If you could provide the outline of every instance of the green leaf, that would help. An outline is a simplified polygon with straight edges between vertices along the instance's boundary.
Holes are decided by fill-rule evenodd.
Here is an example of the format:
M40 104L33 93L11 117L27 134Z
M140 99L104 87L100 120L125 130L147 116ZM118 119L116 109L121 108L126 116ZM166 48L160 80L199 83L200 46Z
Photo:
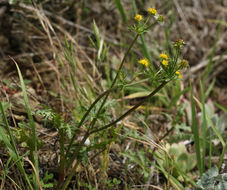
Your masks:
M100 48L101 40L98 27L97 26L95 21L93 21L93 26L96 39L97 43L97 47L99 51Z
M121 15L123 21L126 22L127 22L127 19L125 14L124 9L122 5L120 0L115 0L115 3Z
M214 187L216 179L215 179L218 175L218 168L216 167L214 167L210 169L205 173L203 174L201 179L199 180L198 180L197 184L200 188L208 190L209 189L214 189Z
M19 67L17 63L13 60L17 68L18 73L20 81L23 94L25 104L29 121L29 125L30 125L32 132L31 139L32 145L30 150L30 154L32 157L33 162L34 160L34 165L37 173L39 174L38 159L38 153L37 155L38 147L37 149L38 140L36 132L35 125L31 110L30 108L27 94L26 89L22 75L22 74ZM39 186L38 181L37 181L35 173L33 173L34 177L36 180L34 180L35 184L35 189L39 189Z
M192 86L190 87L191 93L191 102L192 118L192 132L194 136L195 146L196 150L196 154L198 166L200 173L201 176L202 174L202 167L200 151L200 144L199 131L199 127L197 122L196 107L195 105L193 91Z
M95 43L90 36L88 36L88 38L91 44L95 49L96 47Z

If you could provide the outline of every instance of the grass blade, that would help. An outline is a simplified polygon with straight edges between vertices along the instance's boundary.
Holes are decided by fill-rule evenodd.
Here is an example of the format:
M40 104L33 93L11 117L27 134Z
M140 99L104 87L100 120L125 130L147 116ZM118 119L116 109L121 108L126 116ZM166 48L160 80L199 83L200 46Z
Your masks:
M30 189L33 190L33 188L27 175L24 170L23 165L21 161L21 157L19 155L13 135L11 132L10 127L7 120L2 103L1 101L0 104L0 109L4 123L5 123L7 132L9 136L9 140L8 137L5 133L4 129L1 126L0 129L0 136L3 141L8 149L10 154L10 155L14 161L16 163L19 170L21 172L28 184Z
M122 19L125 23L127 23L127 19L126 15L124 11L124 9L122 5L120 0L115 0L115 3L121 15Z
M99 50L100 49L100 45L101 41L99 30L96 24L95 19L93 22L93 27L96 39L97 45L97 49Z
M37 151L38 150L37 145L37 141L38 141L36 133L34 120L32 114L29 104L28 98L24 82L21 71L20 70L18 65L14 59L12 58L11 58L14 62L17 68L18 73L20 81L23 94L25 105L29 121L29 125L30 125L32 131L31 140L32 144L32 148L30 148L30 154L35 167L37 173L39 174L38 160L38 156ZM38 189L39 189L39 185L34 173L35 181L35 188Z
M219 170L221 166L224 158L224 156L226 149L226 144L224 140L219 132L216 128L212 121L206 113L206 119L208 123L211 127L220 141L222 145L223 149L222 147L222 151L219 162L218 166ZM199 101L199 100L195 98L195 99L199 106L202 111L202 105Z
M202 166L201 162L200 147L199 130L199 128L196 117L196 109L194 100L193 96L193 91L192 86L190 86L191 96L191 104L192 120L192 132L194 137L196 153L197 163L198 163L197 165L200 172L200 176L202 176Z
M206 171L205 170L205 164L206 148L206 143L207 127L206 113L205 104L205 97L203 85L201 81L200 82L201 93L202 107L202 151L203 149L202 156L202 172Z
M163 167L159 167L159 166L155 164L151 164L153 165L163 173L167 179L169 179L173 186L178 190L184 190L185 189L181 183L174 177L167 172Z
M213 62L213 58L215 54L217 42L218 42L219 37L221 29L221 25L219 24L216 34L215 42L214 43L211 54L209 60L209 62L206 68L203 79L203 83L206 84L204 83L207 79L209 74L212 70L214 64L212 64Z

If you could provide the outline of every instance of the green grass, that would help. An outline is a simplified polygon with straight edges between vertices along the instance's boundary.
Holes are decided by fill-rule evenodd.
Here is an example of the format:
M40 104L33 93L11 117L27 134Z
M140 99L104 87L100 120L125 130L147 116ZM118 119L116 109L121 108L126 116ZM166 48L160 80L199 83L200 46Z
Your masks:
M122 34L122 40L126 43L117 47L123 53L113 61L112 54L116 47L112 44L107 42L97 21L93 21L94 36L88 36L89 47L93 48L91 54L92 69L86 62L79 59L77 47L66 36L62 50L56 54L59 65L59 84L60 93L55 95L55 99L60 98L62 110L55 111L54 108L43 105L43 109L31 110L29 103L29 98L21 71L16 61L12 59L16 66L27 115L23 125L28 126L29 137L25 142L30 142L22 154L20 148L21 141L16 140L17 126L10 126L9 119L11 106L9 102L0 102L0 145L8 150L8 158L4 162L4 168L1 173L1 189L5 181L12 183L19 189L45 189L49 186L54 189L65 190L70 188L79 189L110 189L119 188L130 189L137 185L145 186L158 181L152 181L155 176L161 178L162 184L156 184L158 188L173 189L187 189L191 187L196 188L196 176L203 176L207 169L213 167L213 156L220 156L217 167L221 168L226 150L226 144L223 133L218 127L218 123L211 115L207 102L212 96L215 84L215 79L208 85L206 81L214 68L213 62L221 30L219 26L207 67L201 77L200 85L193 85L181 80L176 71L187 70L182 63L183 55L181 55L184 43L180 41L171 42L171 35L172 27L176 21L173 11L168 22L163 29L165 35L161 42L154 39L152 44L146 41L146 36L153 32L153 27L159 24L159 14L154 17L152 15L144 16L142 21L136 21L132 18L140 12L136 5L144 5L141 0L138 4L135 0L131 1L132 10L128 13L123 1L115 0L114 2L124 24L130 28L130 36ZM48 171L43 175L43 169L39 163L38 151L42 152L42 139L38 139L34 118L37 113L44 118L43 126L57 132L57 142L59 146L59 162L54 167L54 175ZM109 174L114 161L113 154L120 163L121 170L126 174L122 180L121 172L115 176ZM227 111L224 106L214 102L215 107L223 112ZM9 175L15 168L20 178L16 179ZM144 58L149 62L148 66L142 65L137 61ZM168 55L168 59L162 58L158 55L164 51ZM162 64L162 60L169 61L167 66ZM27 172L29 167L31 175ZM184 145L188 141L192 143ZM208 157L209 163L205 163ZM214 139L217 144L213 145ZM118 151L113 149L114 145ZM129 14L134 14L129 18Z
M126 14L124 10L124 6L123 8L122 4L120 0L115 0L116 7L117 7L119 11L123 21L126 23L127 23L127 19Z
M196 153L196 154L198 165L197 165L200 173L200 177L201 176L203 172L202 167L200 148L200 139L199 130L199 126L197 122L196 106L195 105L193 91L192 86L190 91L191 93L191 102L192 118L192 131L194 138Z
M13 135L6 117L4 108L2 102L0 102L0 108L3 121L6 127L7 133L5 131L3 127L0 127L0 131L1 139L4 143L6 148L8 149L10 157L9 161L12 159L17 166L19 171L23 176L23 177L28 185L29 188L32 189L34 189L33 188L29 179L28 175L27 175L23 166L23 157L20 156L18 152L14 136ZM7 170L9 169L7 163L3 178L8 177L9 177L7 174ZM10 179L12 178L9 179L12 181L14 181Z

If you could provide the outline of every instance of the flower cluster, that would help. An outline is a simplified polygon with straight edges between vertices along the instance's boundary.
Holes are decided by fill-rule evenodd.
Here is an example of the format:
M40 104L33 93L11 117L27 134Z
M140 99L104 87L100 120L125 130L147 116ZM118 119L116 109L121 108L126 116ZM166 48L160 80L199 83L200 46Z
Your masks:
M151 8L147 9L148 14L154 16L158 22L163 22L165 18L164 17L163 15L158 14L156 9L154 8ZM136 14L134 18L137 22L139 22L143 20L143 18L141 14Z
M167 60L163 60L162 63L166 68L168 65L168 61Z
M150 16L153 16L155 18L156 22L163 22L164 20L164 16L158 14L157 10L154 8L150 8L146 10L148 11L147 12L149 16L149 18L148 16L145 20L141 14L136 14L134 17L134 19L137 23L138 24L131 27L129 28L132 30L137 32L137 34L141 34L145 32L149 29L154 25L154 23L149 25Z
M175 73L178 77L179 78L181 79L182 77L181 73L178 71L175 72Z
M157 10L154 8L150 8L146 11L150 14L155 15L157 14Z
M177 76L177 78L181 79L182 77L180 70L180 69L188 67L188 61L184 59L183 59L179 62L178 66L177 66L174 68L178 70L175 70L175 76ZM171 67L173 66L168 67L168 59L169 59L167 55L168 54L166 54L162 52L159 57L161 58L161 63L167 70L165 71L169 72L173 72L170 70L175 69Z
M162 52L160 55L160 58L167 60L168 60L168 56L166 54Z
M180 79L182 78L181 71L181 69L188 67L188 61L184 59L180 60L179 59L179 54L181 49L185 44L183 40L181 39L177 39L173 44L175 50L173 51L173 55L169 58L167 54L163 51L159 56L161 65L160 69L157 73L157 75L153 73L152 69L152 65L147 69L145 73L147 74L149 73L155 77L156 77L162 80L163 79L167 81L170 80L179 78ZM164 16L158 14L157 10L154 8L148 8L147 11L149 16L145 20L142 15L138 14L135 15L134 20L137 21L137 25L134 25L131 29L137 32L138 36L139 35L145 32L152 27L155 23L148 25L150 17L151 16L153 16L156 20L156 22L163 22L164 20ZM148 60L144 58L139 60L138 59L138 63L145 67L148 67L150 64ZM139 67L143 70L145 68Z
M138 14L134 17L135 20L139 22L143 19L142 15Z
M140 59L138 62L138 63L143 65L147 67L148 67L149 63L150 62L146 59Z
M166 54L162 52L160 55L160 57L162 60L162 66L163 64L166 68L168 65L168 58L167 54Z

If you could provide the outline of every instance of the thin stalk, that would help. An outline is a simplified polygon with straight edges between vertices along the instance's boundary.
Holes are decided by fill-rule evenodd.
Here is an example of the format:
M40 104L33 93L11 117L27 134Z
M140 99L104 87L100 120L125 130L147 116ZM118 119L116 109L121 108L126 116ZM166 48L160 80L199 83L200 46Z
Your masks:
M140 106L146 101L153 96L167 84L169 82L164 81L166 82L164 82L161 84L153 91L140 102L134 106L130 109L117 119L114 121L106 125L101 128L91 131L89 134L90 135L97 132L104 130L112 126L123 119L124 118L139 107Z
M11 145L7 147L12 149L10 150L13 151L18 159L20 157L18 152L16 146L15 140L12 134L8 123L7 118L5 114L5 112L1 101L0 103L0 109L4 123L5 123L6 129L9 136L10 141L8 142L12 141L11 142L9 145Z
M70 182L76 171L76 169L81 161L82 158L78 158L75 165L72 169L70 174L66 179L65 183L63 185L62 189L60 188L58 189L65 190L66 190ZM80 144L76 150L76 152L79 152L81 148L82 147L89 136L88 132L87 135L86 133ZM72 163L77 155L76 156L74 155L73 154L73 159L72 158L70 162L71 162L69 165L71 165L71 163ZM58 186L61 187L61 184Z
M93 108L99 101L102 98L107 94L117 89L118 88L123 88L120 86L116 86L112 88L107 90L107 91L104 92L100 95L98 97L92 104L84 115L79 124L78 127L79 128L81 127L84 121L90 112ZM74 141L74 140L76 136L76 135L75 133L71 140L67 150L65 158L67 158L70 150ZM148 81L147 79L143 79L145 80L137 81L137 82L125 85L124 87L133 86L131 85L139 84L139 83ZM70 165L69 163L68 165ZM83 140L82 141L83 143Z
M12 157L15 163L18 167L20 171L24 177L26 181L27 182L30 189L32 190L33 188L27 175L25 171L22 163L21 158L18 152L16 145L15 140L11 131L10 128L7 118L5 114L5 112L1 101L0 104L0 109L4 123L5 123L7 132L9 136L8 138L5 134L4 136L4 131L2 127L0 127L0 131L1 135L0 135L3 141L6 145L9 151L10 156Z
M176 68L176 66L179 56L180 52L180 48L177 48L176 51L176 56L174 58L174 62L172 68L174 69L171 71L175 72L174 68Z
M137 33L134 39L131 43L127 51L124 56L123 60L121 62L120 66L114 79L112 83L110 88L113 88L117 80L122 68L127 56L128 56L129 53L134 44L137 40L138 36L139 38L139 33L138 35ZM101 111L107 100L109 96L109 93L107 93L106 96L103 101L100 107L99 108L98 112L97 112L95 117L92 121L88 129L88 132L93 128L98 118Z
M221 143L223 148L222 149L222 154L221 154L218 166L220 170L220 166L221 167L224 157L224 153L226 149L226 143L217 129L208 115L206 113L206 119L209 124L214 132L217 136ZM195 99L200 107L201 111L202 109L202 105L195 97ZM211 142L211 139L210 140Z
M121 62L120 66L116 75L113 81L109 90L108 90L97 98L89 108L82 118L80 124L79 122L78 128L80 128L88 115L89 115L90 112L103 96L105 96L105 97L97 113L95 118L92 121L88 129L88 132L94 126L101 111L109 95L109 94L112 90L116 82L122 68L125 61L125 60L134 44L139 36L139 34L137 34L132 42L129 47L127 51L124 56L123 60ZM75 133L71 140L68 148L67 151L66 155L68 156L70 150L74 140L75 140L76 136L76 133Z
M226 146L227 148L226 143L223 147L221 155L219 160L218 167L219 171L220 170L222 165L225 154L226 150Z
M208 116L206 113L206 118L211 127L217 136L220 141L222 145L222 151L218 165L218 169L220 170L224 157L226 148L226 143L219 132L214 125L212 121Z
M207 141L206 143L207 136L206 138L207 132L207 124L206 115L205 102L205 98L203 85L201 81L200 80L201 92L202 108L202 116L203 120L202 125L202 150L203 148L202 157L202 172L206 171L205 170L205 163L206 149L206 145Z
M214 43L211 54L209 58L209 61L206 67L206 68L203 79L203 81L204 85L207 80L209 74L212 70L212 69L214 66L213 62L213 58L215 55L215 53L217 45L218 40L219 40L221 28L221 26L219 23L218 28L216 34L215 40Z
M88 138L90 129L92 129L95 124L100 113L102 108L103 108L104 104L105 104L110 92L111 92L113 88L114 90L114 86L117 80L124 63L130 51L134 44L137 40L139 36L137 33L130 45L124 56L124 57L121 62L120 66L116 75L111 85L110 89L103 94L98 97L89 108L82 118L80 124L79 122L78 128L80 128L88 115L89 115L90 112L103 96L105 96L105 97L99 109L96 114L96 117L94 118L89 126L87 133L82 140L83 141L79 144L83 145L87 138ZM70 166L75 158L77 157L78 151L79 151L81 146L80 146L74 151L73 155L70 160L68 166ZM75 133L71 140L68 148L66 154L66 159L68 156L69 152L76 137L76 133Z
M211 133L209 136L209 167L208 165L209 169L211 169L212 165L212 146Z
M127 22L127 18L123 7L120 0L115 0L115 3L121 15L122 19L126 24Z
M197 164L200 174L201 177L202 175L202 166L201 162L200 147L200 142L199 133L198 124L196 118L196 109L194 99L193 90L191 85L190 84L191 92L191 104L192 120L192 131L194 138L196 152Z
M64 147L64 129L60 129L59 131L60 135L60 159L59 174L59 181L58 185L62 184L64 180L65 176L65 162Z
M142 35L141 33L140 38L142 45L143 51L145 55L145 57L150 61L148 62L152 63L152 60L149 52L145 41L143 33ZM137 9L135 0L131 0L134 14L137 14ZM155 25L153 24L151 25L147 28L145 29L148 30L151 26ZM154 68L153 67L152 65L152 72ZM152 74L154 74L153 72Z
M38 156L38 140L36 132L35 125L31 110L29 104L29 102L27 94L26 89L22 75L22 74L18 65L14 59L10 57L16 65L20 81L23 94L25 106L26 108L29 121L29 124L31 128L32 132L31 136L32 146L34 147L30 148L30 153L32 161L34 164L36 172L39 174ZM35 174L33 174L35 178L34 185L35 185L35 189L39 190L39 185L37 180Z
M120 88L120 86L116 86L116 87L108 89L108 90L104 92L96 98L96 99L91 105L84 115L83 116L79 124L78 123L78 128L80 128L83 124L85 120L91 111L94 107L100 100L101 99L107 94L117 89L118 88ZM67 158L69 154L69 152L76 137L76 133L74 133L73 137L72 137L69 145L67 149L65 158Z
M94 130L89 133L89 131L86 133L80 144L76 150L75 152L78 153L81 148L84 144L88 137L92 134L108 128L112 126L124 118L128 115L135 110L146 101L153 96L167 84L169 82L164 81L163 83L158 86L158 87L142 100L132 108L129 110L124 114L114 121L107 125L106 125L103 127L96 130ZM65 190L68 186L71 180L75 173L76 169L78 166L80 162L80 159L78 159L69 176L66 180L63 186L62 190ZM73 155L73 159L70 160L74 160L76 157L76 155Z

